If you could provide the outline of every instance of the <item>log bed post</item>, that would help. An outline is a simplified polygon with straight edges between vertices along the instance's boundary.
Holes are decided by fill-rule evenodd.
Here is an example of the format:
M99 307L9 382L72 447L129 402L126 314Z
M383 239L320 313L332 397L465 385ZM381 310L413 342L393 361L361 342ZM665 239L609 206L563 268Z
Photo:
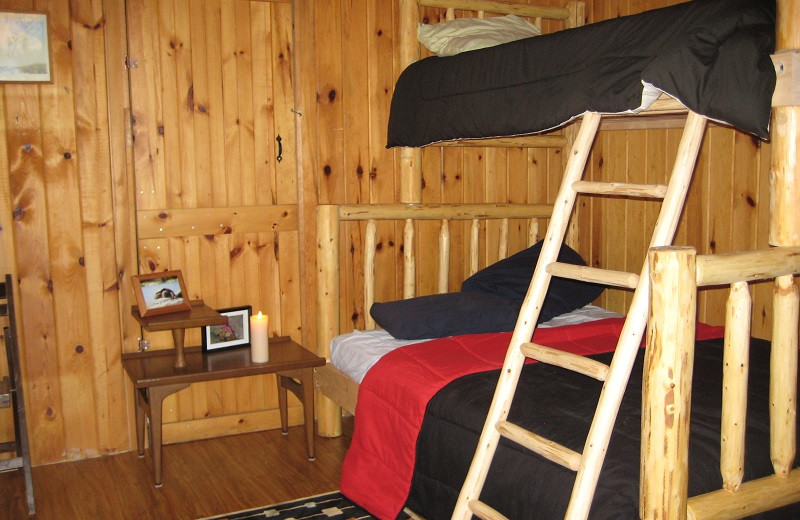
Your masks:
M400 33L399 66L401 71L419 59L420 53L416 32L419 21L419 5L417 0L399 0L400 18ZM404 147L399 150L401 174L400 202L407 203L421 203L422 180L421 163L421 148L412 148Z
M330 360L330 340L339 333L340 289L339 274L337 269L339 254L339 207L334 205L320 205L317 209L317 268L318 272L317 293L317 354ZM341 435L341 410L335 403L320 392L316 392L317 427L319 435L325 437L336 437Z
M688 450L691 385L691 376L693 367L696 312L696 251L688 247L659 247L650 249L648 256L652 303L649 315L643 382L641 472L640 487L640 518L645 519L686 519L688 495Z
M748 380L749 376L749 350L750 346L752 302L748 284L743 281L732 283L726 307L726 324L724 338L722 400L720 452L720 469L723 480L723 488L733 492L740 489L743 479L745 456L745 442Z
M773 314L773 340L770 376L770 406L771 456L776 475L786 475L792 467L795 455L796 380L797 376L798 352L797 320L798 292L792 276L776 278ZM800 163L797 156L800 146L800 106L774 106L771 123L771 139L772 143L770 185L770 244L777 246L800 246ZM795 0L777 0L776 52L800 50L800 30L796 24L800 16L800 4Z

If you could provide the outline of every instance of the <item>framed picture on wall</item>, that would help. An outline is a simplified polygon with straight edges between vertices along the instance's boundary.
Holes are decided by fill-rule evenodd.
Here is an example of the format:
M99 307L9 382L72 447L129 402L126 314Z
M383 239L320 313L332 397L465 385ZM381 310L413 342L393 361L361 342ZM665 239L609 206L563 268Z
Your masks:
M206 326L202 328L202 348L204 352L208 352L223 349L242 346L249 345L250 341L250 317L252 313L252 306L235 307L217 310L220 314L228 318L228 323L220 325Z
M0 11L0 82L22 83L39 82L47 83L52 81L51 66L51 48L49 39L48 20L48 13L27 11Z
M190 310L191 305L187 297L187 293L181 271L175 270L131 276L140 315L144 317L181 311Z

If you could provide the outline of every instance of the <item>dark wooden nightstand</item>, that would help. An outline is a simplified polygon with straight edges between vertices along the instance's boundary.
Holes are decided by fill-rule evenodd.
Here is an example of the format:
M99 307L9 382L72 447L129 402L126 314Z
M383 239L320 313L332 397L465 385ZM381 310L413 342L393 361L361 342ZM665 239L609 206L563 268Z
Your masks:
M284 433L288 432L287 390L296 395L303 405L308 454L309 460L314 460L314 403L313 368L325 365L325 359L315 355L287 337L272 337L269 342L269 361L265 363L252 363L249 348L230 349L204 354L198 346L185 349L186 367L175 368L175 353L172 349L122 354L123 367L135 386L136 428L138 455L144 457L145 417L149 418L155 483L157 487L161 487L162 406L164 398L197 382L263 374L276 373L277 379L281 426Z

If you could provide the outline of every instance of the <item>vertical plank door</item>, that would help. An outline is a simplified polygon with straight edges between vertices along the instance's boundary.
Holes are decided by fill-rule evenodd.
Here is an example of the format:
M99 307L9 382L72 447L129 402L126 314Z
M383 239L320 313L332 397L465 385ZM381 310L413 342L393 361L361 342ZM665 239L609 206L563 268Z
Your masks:
M295 130L292 77L292 5L290 0L132 0L128 2L129 62L134 150L137 239L140 274L179 268L183 273L190 299L202 299L215 309L248 305L269 315L270 333L300 339L299 252L295 157L294 152ZM279 427L274 375L196 384L167 399L164 406L164 439L166 443ZM149 335L154 348L169 348L172 340L168 332ZM302 423L302 410L296 402L289 412L292 424ZM201 343L200 330L188 334L187 345Z

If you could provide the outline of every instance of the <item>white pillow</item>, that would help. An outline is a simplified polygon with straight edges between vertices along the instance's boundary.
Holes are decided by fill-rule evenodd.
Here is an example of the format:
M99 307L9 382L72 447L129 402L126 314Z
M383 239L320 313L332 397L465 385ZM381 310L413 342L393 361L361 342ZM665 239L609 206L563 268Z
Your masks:
M461 18L435 24L420 24L418 28L418 40L432 52L440 56L450 56L466 51L484 48L541 34L540 28L515 15L506 16L483 19L479 18Z

